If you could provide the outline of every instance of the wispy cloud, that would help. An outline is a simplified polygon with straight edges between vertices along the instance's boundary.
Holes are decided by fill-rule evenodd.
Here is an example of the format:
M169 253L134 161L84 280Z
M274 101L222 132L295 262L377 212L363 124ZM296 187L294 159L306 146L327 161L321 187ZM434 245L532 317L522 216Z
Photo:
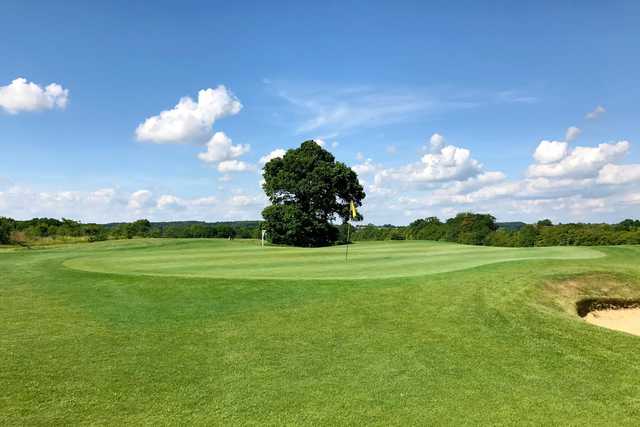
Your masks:
M456 91L448 89L432 89L405 87L383 88L363 85L359 86L333 86L308 84L304 85L270 81L267 89L285 101L291 107L290 113L294 118L294 132L298 134L313 133L329 137L334 137L363 128L372 128L418 120L434 116L447 111L465 109L500 103L527 103L536 102L535 98L516 91L505 91L492 93L473 91Z
M400 91L378 90L367 87L351 87L332 90L279 90L277 94L298 110L299 122L295 128L296 133L321 132L332 134L339 134L351 129L363 127L373 127L407 121L436 108L438 101L432 98Z

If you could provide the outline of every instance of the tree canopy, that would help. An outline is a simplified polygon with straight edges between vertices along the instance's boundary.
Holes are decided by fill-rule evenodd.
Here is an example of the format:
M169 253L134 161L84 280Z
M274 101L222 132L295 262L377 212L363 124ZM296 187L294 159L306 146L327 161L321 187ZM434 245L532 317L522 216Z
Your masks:
M339 231L333 223L337 218L345 222L349 219L349 205L351 201L360 207L365 194L355 172L343 163L336 161L333 155L315 142L311 140L303 142L299 148L288 150L284 157L271 159L264 167L264 181L263 188L271 203L262 213L269 238L274 243L301 246L320 246L332 244L338 239Z

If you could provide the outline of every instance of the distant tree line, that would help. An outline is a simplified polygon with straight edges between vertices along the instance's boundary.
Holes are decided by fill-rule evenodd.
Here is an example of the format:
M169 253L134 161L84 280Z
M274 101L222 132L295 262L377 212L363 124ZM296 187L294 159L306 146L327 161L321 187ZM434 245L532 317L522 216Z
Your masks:
M541 220L534 224L514 223L497 223L494 217L487 214L461 213L443 222L436 217L430 217L416 220L406 227L399 227L390 225L378 226L371 224L352 228L352 240L433 240L475 245L515 247L550 246L578 246L640 244L640 220L627 219L617 224L594 224L582 223L554 224L549 219Z
M434 240L476 245L516 247L547 246L578 246L640 244L640 220L627 219L617 224L594 224L582 223L554 224L548 219L532 224L519 223L497 223L494 217L487 214L461 213L443 222L434 216L416 220L407 226L381 225L335 225L339 243L346 243L347 227L351 228L350 235L352 241L382 240ZM210 223L193 221L175 222L153 222L143 219L127 223L96 224L92 223L85 224L70 219L38 218L23 221L0 217L0 244L24 244L42 239L54 239L65 238L90 241L98 241L110 239L126 239L147 237L162 238L259 238L262 223L258 221L243 221Z
M99 241L110 239L126 239L146 237L163 238L257 238L260 234L260 221L245 221L210 223L190 221L180 222L153 222L143 219L127 223L96 224L92 223L84 224L80 222L64 218L60 220L53 218L36 218L21 221L10 218L0 217L0 244L20 244L45 239L75 238L76 240Z

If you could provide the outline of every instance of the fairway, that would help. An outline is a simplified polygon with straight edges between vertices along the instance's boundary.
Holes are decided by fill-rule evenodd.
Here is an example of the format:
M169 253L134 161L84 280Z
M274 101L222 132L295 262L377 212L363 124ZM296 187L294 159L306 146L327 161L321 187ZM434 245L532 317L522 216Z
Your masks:
M495 248L422 241L356 243L349 248L349 260L345 263L343 246L311 249L272 246L261 248L252 240L138 239L54 247L46 249L0 251L0 348L0 424L125 424L377 425L546 424L635 425L640 414L640 337L589 325L575 314L575 301L588 297L640 297L640 246L599 247Z

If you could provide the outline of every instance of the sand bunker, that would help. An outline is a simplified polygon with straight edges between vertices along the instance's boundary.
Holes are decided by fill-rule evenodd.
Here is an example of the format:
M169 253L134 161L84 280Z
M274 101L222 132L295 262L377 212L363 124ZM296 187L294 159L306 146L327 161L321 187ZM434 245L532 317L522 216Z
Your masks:
M620 309L598 310L589 313L583 318L589 323L603 327L640 336L640 308L624 308Z

